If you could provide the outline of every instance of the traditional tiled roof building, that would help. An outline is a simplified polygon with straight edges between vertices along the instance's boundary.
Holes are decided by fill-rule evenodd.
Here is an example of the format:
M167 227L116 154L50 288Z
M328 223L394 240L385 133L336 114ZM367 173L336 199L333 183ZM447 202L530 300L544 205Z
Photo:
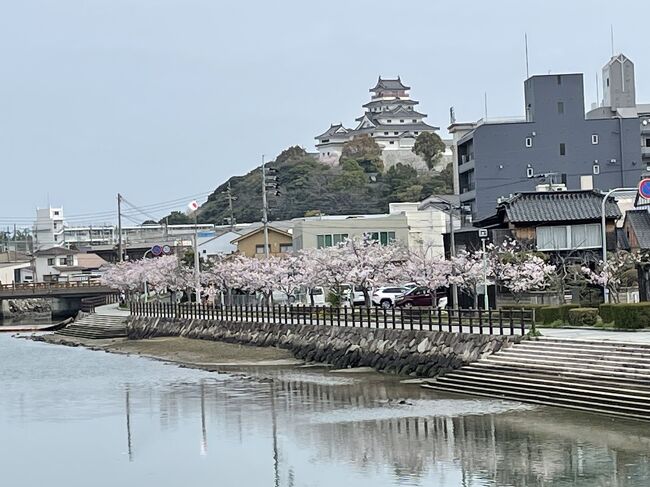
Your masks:
M382 149L382 155L387 166L397 162L402 162L413 165L424 164L411 150L418 135L423 132L435 132L440 128L429 125L424 121L427 115L417 111L415 107L419 102L411 99L408 92L410 88L402 83L401 79L384 79L380 77L375 86L369 90L371 94L371 100L363 106L365 110L364 114L356 119L357 125L354 129L345 128L341 123L332 125L328 130L316 137L319 157L322 162L334 165L338 163L342 148L344 143L359 135L366 134L374 139Z

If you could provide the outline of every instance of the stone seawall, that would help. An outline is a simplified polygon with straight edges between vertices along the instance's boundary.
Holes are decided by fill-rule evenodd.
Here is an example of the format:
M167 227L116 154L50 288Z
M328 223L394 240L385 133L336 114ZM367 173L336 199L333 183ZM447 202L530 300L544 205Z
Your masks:
M498 336L432 331L419 331L283 324L230 322L184 319L131 317L126 325L129 339L141 339L170 336L219 341L257 346L274 346L290 350L297 358L310 362L329 363L339 368L368 366L383 372L422 377L433 377L458 368L520 341L521 336Z

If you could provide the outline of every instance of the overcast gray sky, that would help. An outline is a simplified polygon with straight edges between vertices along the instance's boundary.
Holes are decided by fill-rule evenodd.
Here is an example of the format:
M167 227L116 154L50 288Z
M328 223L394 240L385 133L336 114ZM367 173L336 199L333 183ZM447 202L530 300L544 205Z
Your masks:
M0 226L32 222L36 206L63 205L67 215L86 215L97 223L114 219L104 212L113 211L117 191L136 205L154 204L210 191L230 176L245 173L260 163L261 153L273 157L284 148L297 143L313 151L314 136L339 120L351 126L379 73L386 77L401 75L433 125L448 126L448 108L454 105L459 122L482 117L484 92L488 92L489 116L523 115L524 33L528 32L531 75L552 72L584 72L587 107L595 98L595 75L610 56L610 23L615 27L615 48L635 61L638 102L650 102L650 56L647 49L650 1L468 0L461 2L374 0L287 1L151 0L0 0L0 208Z

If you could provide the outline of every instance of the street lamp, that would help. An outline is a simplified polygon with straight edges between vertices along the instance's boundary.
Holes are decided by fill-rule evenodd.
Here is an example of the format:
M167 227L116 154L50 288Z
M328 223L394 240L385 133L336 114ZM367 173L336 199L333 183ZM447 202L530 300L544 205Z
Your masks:
M465 209L460 205L460 201L455 201L458 197L452 194L449 200L441 196L434 196L424 201L418 206L418 210L423 210L432 207L440 210L449 215L450 225L450 252L452 258L456 256L454 216L458 210L459 217ZM453 306L454 305L457 309L459 307L458 298L458 290L456 284L451 284Z
M607 264L607 252L606 229L606 203L613 194L618 193L636 193L639 189L628 187L620 187L608 191L604 196L601 203L601 238L602 254L603 270ZM609 292L606 284L603 284L603 295L605 304L609 302Z

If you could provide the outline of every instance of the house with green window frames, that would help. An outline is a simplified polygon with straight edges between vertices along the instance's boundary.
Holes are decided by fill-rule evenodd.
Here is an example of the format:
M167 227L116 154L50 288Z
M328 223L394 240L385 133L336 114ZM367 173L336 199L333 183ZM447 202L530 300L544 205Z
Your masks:
M347 238L365 235L385 245L395 242L400 242L408 247L409 242L409 227L407 216L403 213L395 214L359 215L344 215L309 217L293 220L293 250L320 248L335 246Z

